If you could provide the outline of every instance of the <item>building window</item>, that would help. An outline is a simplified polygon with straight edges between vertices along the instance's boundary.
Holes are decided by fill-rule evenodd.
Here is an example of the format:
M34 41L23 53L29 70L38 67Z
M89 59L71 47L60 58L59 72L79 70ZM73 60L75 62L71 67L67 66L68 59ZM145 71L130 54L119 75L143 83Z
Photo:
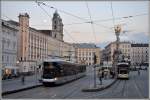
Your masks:
M9 56L7 56L7 60L9 63Z
M4 56L2 54L2 63L4 60Z
M58 22L54 21L55 24Z
M57 29L57 26L55 24L54 29Z
M16 33L14 31L13 36L16 36Z
M89 52L90 57L91 56L91 52Z
M16 46L16 42L13 42L13 47L15 50Z
M8 38L7 45L9 49L10 41Z
M147 51L146 52L147 54Z

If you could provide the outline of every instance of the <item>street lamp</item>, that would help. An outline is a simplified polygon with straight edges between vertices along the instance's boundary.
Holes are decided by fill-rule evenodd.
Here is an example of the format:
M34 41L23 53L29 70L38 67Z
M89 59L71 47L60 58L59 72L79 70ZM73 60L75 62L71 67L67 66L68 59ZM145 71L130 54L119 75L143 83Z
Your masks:
M96 57L95 52L93 57L94 63L94 67L93 65L94 69L94 88L96 88L96 61L97 63L96 59L97 61Z
M18 64L19 64L19 61L15 62Z

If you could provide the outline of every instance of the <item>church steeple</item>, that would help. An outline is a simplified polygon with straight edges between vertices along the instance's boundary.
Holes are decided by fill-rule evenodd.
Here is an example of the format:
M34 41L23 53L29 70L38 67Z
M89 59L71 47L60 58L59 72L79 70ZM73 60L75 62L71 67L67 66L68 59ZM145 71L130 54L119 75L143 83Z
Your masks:
M58 40L63 41L63 25L62 20L57 11L57 9L53 15L52 22L52 28L53 32L52 37L57 39Z

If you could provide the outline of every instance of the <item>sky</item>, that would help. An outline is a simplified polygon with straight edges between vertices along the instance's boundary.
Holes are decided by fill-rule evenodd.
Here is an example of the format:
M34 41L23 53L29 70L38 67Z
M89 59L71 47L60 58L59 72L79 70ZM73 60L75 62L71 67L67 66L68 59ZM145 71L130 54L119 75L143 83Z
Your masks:
M36 2L34 1L2 1L1 6L2 16L1 14L2 19L9 20L9 19L13 20L18 21L18 17L19 13L28 13L30 17L30 27L32 27L38 29L47 29L51 30L52 28L52 18L53 14L56 10L49 7L50 6L52 6L58 9L58 12L63 22L65 31L64 32L64 41L72 43L76 42L79 43L94 43L98 45L99 47L103 48L109 43L116 40L115 34L113 29L114 25L116 25L121 24L122 30L121 34L120 32L120 37L121 41L130 41L147 43L149 42L148 37L149 29L148 31L149 25L148 21L149 15L149 9L148 11L149 5L148 1L112 1L112 7L110 1L93 1L95 2L89 1L44 1L45 4L49 6L43 6L45 5L38 6ZM126 18L121 18L127 16L132 16L134 17ZM90 22L92 19L93 23L93 24L86 22ZM74 16L68 15L70 14L75 15ZM82 23L80 24L73 24L75 23ZM69 14L63 13L65 12L69 13ZM113 14L112 16L112 12L113 10ZM114 21L111 19L115 19Z

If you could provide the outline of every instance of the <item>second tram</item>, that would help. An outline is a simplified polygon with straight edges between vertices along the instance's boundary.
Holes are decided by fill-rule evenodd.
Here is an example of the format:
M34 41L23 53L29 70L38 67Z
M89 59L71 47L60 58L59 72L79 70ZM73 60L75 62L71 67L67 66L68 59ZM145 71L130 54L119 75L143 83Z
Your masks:
M117 64L118 72L118 78L121 79L129 79L129 63L123 62L121 62Z

